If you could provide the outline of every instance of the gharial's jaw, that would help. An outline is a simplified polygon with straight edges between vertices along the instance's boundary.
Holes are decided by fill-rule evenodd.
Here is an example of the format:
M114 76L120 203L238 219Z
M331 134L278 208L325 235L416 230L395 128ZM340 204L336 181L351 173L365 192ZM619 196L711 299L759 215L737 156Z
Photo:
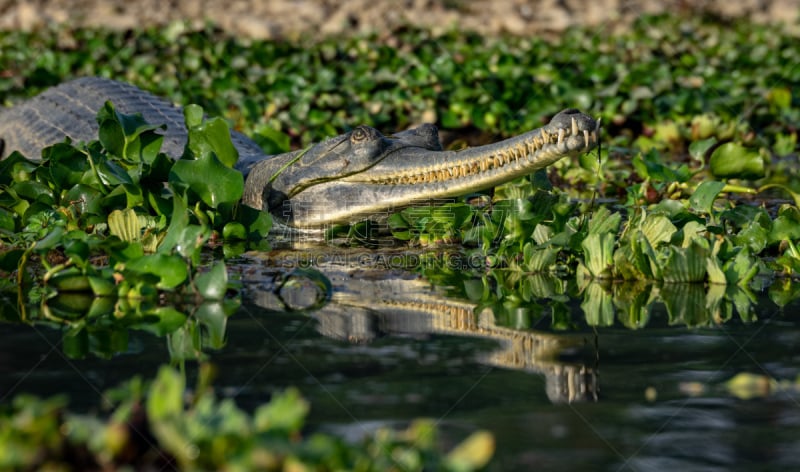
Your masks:
M569 109L558 114L543 127L497 143L456 151L437 151L416 146L393 145L375 165L362 171L307 187L285 202L282 209L272 209L275 215L296 228L318 228L333 224L353 222L366 218L386 216L396 211L414 204L440 202L444 199L490 188L528 174L565 157L578 155L597 147L600 131L600 122L576 110Z

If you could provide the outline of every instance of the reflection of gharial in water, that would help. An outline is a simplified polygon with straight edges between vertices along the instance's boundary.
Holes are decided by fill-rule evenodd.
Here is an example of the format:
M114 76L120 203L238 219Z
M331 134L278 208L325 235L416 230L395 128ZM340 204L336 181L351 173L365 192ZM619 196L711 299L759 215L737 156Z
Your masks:
M408 273L401 274L383 271L339 271L326 273L334 287L331 301L311 313L318 320L320 333L328 337L360 343L370 341L382 335L415 335L442 334L485 338L499 341L503 347L480 358L481 362L495 366L539 373L545 375L548 397L554 402L593 401L597 399L599 387L596 368L578 360L565 360L564 356L578 350L591 349L593 356L597 355L597 344L585 334L558 334L528 330L519 330L496 325L493 311L487 308L476 315L475 304L467 301L447 298L428 283L418 278L410 278ZM280 295L288 306L301 309L314 303L309 298L310 291L301 285L292 290L283 290ZM276 300L270 294L262 292L256 296L258 304L274 309Z

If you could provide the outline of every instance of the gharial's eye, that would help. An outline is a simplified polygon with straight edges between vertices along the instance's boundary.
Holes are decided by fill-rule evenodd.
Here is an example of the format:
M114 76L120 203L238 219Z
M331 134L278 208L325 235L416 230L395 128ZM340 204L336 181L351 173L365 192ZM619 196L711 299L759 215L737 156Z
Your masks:
M352 131L351 138L352 142L357 143L365 140L368 138L368 134L366 130L362 127L358 127Z

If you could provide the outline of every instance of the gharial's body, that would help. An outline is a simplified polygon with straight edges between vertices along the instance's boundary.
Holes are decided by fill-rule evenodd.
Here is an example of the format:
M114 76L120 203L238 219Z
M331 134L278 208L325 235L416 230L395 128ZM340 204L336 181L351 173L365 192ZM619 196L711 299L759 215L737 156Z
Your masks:
M493 187L544 167L562 158L587 152L598 144L599 122L576 110L568 109L561 112L543 127L497 143L458 151L443 151L435 127L429 124L386 137L368 126L360 126L343 135L328 139L305 150L270 157L265 155L257 144L239 132L231 132L231 138L239 153L238 169L247 175L242 203L261 209L267 209L290 225L300 228L318 228L334 223L349 222L378 214L385 214L419 202L440 200ZM131 85L106 79L90 77L64 83L12 108L0 111L0 158L17 149L31 159L39 158L43 148L62 141L67 135L75 141L88 141L97 138L96 113L109 99L122 114L140 113L151 124L167 124L162 151L177 159L183 154L187 136L181 109Z

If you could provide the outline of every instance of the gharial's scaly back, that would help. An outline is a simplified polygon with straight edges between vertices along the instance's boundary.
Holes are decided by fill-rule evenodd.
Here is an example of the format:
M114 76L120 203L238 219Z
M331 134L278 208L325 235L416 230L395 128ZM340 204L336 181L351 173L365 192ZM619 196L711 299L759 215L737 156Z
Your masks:
M186 133L182 109L132 85L98 77L86 77L67 82L52 88L33 98L6 110L0 110L0 138L4 143L1 158L16 150L31 159L39 159L43 148L62 141L67 135L74 141L90 141L98 138L97 113L107 100L111 100L117 110L126 114L140 113L148 123L157 125L166 124L162 151L174 158L181 157L186 141ZM232 139L240 154L240 161L252 161L264 157L260 147L244 135L232 131Z

